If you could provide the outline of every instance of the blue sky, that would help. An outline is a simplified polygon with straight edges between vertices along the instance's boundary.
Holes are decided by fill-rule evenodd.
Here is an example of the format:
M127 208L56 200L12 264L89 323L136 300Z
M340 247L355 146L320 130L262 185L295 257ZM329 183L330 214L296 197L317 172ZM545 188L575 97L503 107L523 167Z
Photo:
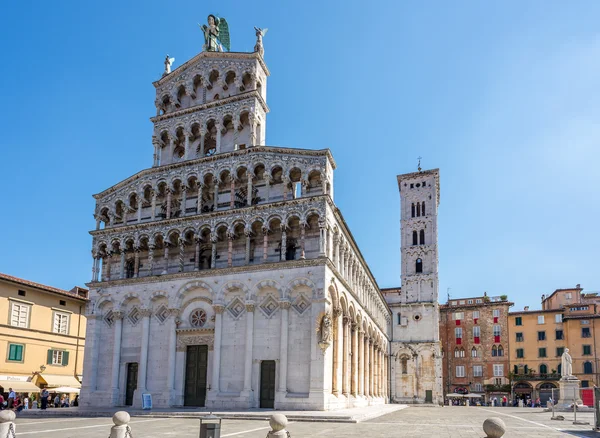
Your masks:
M448 287L452 297L507 293L518 309L526 305L538 308L541 294L580 283L587 291L600 291L598 260L600 99L600 3L592 1L418 2L378 1L227 2L149 1L138 2L22 1L3 5L0 41L3 57L0 182L4 200L1 216L0 271L66 289L91 280L91 236L94 206L92 195L152 164L151 117L155 112L152 81L160 78L165 53L175 57L175 68L201 50L202 36L197 26L211 12L225 17L230 24L233 51L252 51L254 40L253 25L270 28L264 42L269 67L267 144L306 148L331 148L338 165L335 175L335 198L381 288L400 285L399 198L395 175L416 170L416 157L423 156L423 168L441 168L441 203L439 211L440 301L445 302Z

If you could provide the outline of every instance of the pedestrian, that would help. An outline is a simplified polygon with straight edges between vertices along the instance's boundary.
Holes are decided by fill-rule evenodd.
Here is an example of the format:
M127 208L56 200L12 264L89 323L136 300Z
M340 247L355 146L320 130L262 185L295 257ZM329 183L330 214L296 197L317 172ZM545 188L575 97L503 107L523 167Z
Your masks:
M21 394L15 398L14 406L14 410L17 412L21 412L24 408L23 400L23 395Z
M74 400L73 403L73 407L78 407L79 403L79 395L76 395Z
M22 394L24 395L23 402L25 411L29 409L29 401L28 394Z
M41 393L41 409L46 411L48 403L49 392L44 388Z
M7 403L8 403L7 406L8 409L13 409L16 396L16 395L12 388L9 388L9 393Z
M0 410L3 410L4 409L4 405L5 401L3 396L0 392Z
M505 396L503 396L502 401L502 406L505 407L507 406L507 397Z
M55 408L60 407L60 398L59 394L56 394L56 397L54 399L54 406Z

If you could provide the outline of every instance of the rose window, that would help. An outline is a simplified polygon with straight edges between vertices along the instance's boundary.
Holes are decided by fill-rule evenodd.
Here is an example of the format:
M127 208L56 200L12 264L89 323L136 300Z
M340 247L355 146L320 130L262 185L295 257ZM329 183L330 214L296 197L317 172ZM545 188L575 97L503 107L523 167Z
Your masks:
M192 327L203 327L205 324L207 320L207 315L205 311L201 309L195 309L190 315L190 323Z

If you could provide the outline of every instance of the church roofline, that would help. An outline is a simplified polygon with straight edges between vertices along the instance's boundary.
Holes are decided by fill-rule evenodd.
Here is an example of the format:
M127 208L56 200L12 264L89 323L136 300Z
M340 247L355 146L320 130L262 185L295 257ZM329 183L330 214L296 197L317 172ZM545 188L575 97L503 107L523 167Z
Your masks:
M141 178L155 173L159 173L168 170L186 167L192 164L202 164L216 161L234 156L243 156L249 154L261 152L286 154L295 155L322 156L326 156L330 163L332 169L336 169L336 164L329 148L316 150L310 149L304 149L273 146L254 146L249 148L241 150L221 153L208 157L203 157L155 167L144 169L103 191L93 195L94 199L99 199L116 191L128 184Z
M266 76L270 76L270 72L261 55L257 52L211 52L203 51L187 61L160 79L152 83L157 88L171 78L181 73L198 60L202 58L217 59L238 59L242 58L251 59L256 59L259 63L265 72Z

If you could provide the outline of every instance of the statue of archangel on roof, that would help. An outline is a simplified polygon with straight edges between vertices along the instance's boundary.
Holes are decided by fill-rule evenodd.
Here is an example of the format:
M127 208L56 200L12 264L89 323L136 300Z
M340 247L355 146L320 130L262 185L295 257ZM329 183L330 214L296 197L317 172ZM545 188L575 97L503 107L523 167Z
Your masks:
M205 42L203 46L203 51L221 52L230 51L230 38L228 24L224 18L215 17L217 16L210 14L207 19L208 25L199 25L203 32Z

